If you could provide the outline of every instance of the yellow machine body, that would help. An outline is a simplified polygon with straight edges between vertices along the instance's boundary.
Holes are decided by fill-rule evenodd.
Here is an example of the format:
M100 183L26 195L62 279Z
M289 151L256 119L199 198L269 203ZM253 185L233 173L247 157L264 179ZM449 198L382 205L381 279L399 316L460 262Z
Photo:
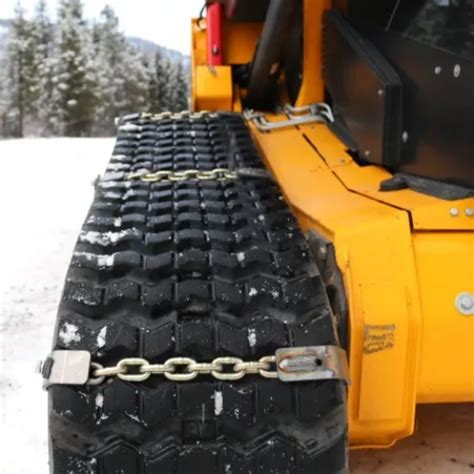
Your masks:
M351 447L387 447L414 431L416 403L461 402L474 401L474 318L460 314L455 305L456 296L462 292L474 292L474 218L468 210L474 208L474 198L446 201L407 189L387 193L379 191L380 182L392 176L385 168L374 165L361 166L352 159L343 143L323 123L302 125L261 132L249 121L250 130L264 160L278 182L303 230L315 230L334 244L338 266L342 274L349 307L349 354L351 381L349 392L349 434ZM224 24L224 65L214 70L206 65L206 23L193 21L193 108L199 109L242 111L240 98L246 93L231 83L230 65L250 62L261 30L261 24L228 22ZM313 20L304 24L303 80L296 105L304 105L323 100L323 83L321 75L320 29L314 19L320 19L329 2L314 0L304 0L305 17ZM286 120L284 115L266 114L269 121Z

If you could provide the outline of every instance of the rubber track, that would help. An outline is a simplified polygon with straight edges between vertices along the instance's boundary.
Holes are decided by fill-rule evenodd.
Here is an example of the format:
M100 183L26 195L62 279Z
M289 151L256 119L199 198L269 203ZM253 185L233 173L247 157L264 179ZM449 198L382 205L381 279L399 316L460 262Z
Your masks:
M81 231L68 272L58 314L54 349L89 350L94 360L108 366L125 357L142 357L157 363L173 356L186 356L202 361L226 354L252 360L275 352L276 348L337 343L333 319L322 281L303 237L276 184L266 179L145 183L125 180L131 171L263 167L243 120L237 115L220 113L165 116L157 121L133 115L122 121L111 161L97 188L95 199ZM291 384L249 376L238 382L219 382L206 375L179 385L153 375L149 380L136 384L113 379L98 387L53 386L50 390L50 430L53 474L75 473L102 474L324 473L345 472L347 459L347 435L344 386L334 381ZM215 398L223 398L222 408Z

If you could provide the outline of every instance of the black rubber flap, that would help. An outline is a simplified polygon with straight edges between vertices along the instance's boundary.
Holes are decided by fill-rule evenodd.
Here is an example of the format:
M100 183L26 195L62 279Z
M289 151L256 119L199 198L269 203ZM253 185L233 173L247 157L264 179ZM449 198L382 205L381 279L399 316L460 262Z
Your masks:
M400 161L400 152L402 137L402 83L396 71L370 42L358 33L339 12L329 11L324 14L323 45L323 73L326 86L331 96L335 110L343 119L359 148L360 156L366 161L383 165L395 169Z

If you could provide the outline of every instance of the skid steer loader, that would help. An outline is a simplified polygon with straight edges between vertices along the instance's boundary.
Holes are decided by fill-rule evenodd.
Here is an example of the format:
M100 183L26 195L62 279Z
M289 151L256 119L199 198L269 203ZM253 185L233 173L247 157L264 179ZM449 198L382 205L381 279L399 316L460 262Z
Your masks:
M416 404L474 400L474 201L473 134L474 98L473 3L467 0L333 0L228 0L206 2L207 14L192 21L192 112L130 115L120 118L115 149L77 242L63 292L52 351L40 368L49 393L51 472L103 474L347 473L349 447L388 447L413 432Z

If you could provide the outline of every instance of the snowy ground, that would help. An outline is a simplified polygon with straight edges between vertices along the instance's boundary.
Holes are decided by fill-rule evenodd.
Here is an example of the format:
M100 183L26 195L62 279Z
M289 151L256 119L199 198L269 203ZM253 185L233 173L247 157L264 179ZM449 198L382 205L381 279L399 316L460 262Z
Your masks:
M0 287L0 474L47 474L46 411L46 394L41 389L41 378L33 373L36 361L45 356L50 348L56 309L65 273L78 232L93 196L92 180L104 170L114 142L110 139L26 139L0 142L0 248L1 252ZM474 473L473 436L474 417L472 406L459 406L421 407L417 435L401 442L393 449L381 451L359 451L351 453L352 473L403 474L416 473L445 474Z
M46 413L47 394L42 391L40 377L33 374L36 361L44 357L50 349L56 309L65 273L77 235L93 195L92 181L104 169L112 150L113 139L27 139L23 140L0 141L0 211L1 225L0 240L1 258L0 283L0 474L47 474Z

